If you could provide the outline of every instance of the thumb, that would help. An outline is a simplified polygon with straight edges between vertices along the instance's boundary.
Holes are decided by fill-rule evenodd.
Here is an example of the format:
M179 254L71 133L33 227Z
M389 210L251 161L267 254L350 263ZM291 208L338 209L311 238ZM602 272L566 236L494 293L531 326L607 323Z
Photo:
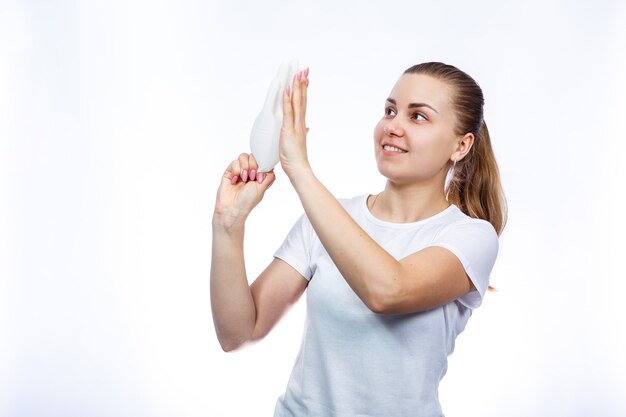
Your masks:
M276 178L274 171L273 170L266 173L261 183L260 182L261 189L263 193L273 184Z

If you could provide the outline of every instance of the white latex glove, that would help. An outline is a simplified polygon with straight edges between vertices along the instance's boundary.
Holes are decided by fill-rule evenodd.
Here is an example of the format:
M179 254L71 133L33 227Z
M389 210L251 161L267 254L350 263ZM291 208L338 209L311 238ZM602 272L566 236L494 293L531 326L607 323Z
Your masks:
M282 62L276 77L272 81L268 90L263 108L255 120L252 129L250 137L250 144L251 152L254 156L258 164L258 172L270 172L279 161L279 143L280 131L282 123L282 95L286 87L291 84L292 80L298 69L298 61Z

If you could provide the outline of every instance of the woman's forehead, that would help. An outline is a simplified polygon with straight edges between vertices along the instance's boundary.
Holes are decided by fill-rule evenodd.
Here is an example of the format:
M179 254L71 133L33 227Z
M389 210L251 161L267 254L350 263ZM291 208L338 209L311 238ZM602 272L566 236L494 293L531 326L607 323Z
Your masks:
M428 104L436 109L444 109L449 106L451 106L453 93L452 87L447 83L434 77L422 74L404 74L398 80L392 90L390 97L396 101L398 106L405 107L412 103L420 102Z

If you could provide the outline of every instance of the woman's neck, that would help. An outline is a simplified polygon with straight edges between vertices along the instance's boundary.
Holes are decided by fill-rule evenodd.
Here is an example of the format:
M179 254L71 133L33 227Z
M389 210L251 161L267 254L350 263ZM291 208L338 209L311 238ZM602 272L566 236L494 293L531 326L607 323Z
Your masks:
M397 223L407 223L419 221L430 217L444 210L450 206L445 197L445 193L443 187L423 186L416 185L406 186L398 186L388 180L385 188L382 192L369 198L368 206L373 216L381 220Z

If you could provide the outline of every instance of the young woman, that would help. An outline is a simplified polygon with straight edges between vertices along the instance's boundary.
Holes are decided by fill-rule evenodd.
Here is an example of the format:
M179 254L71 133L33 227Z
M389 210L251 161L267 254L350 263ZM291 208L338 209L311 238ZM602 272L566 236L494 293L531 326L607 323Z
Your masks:
M443 416L438 399L438 383L447 370L447 357L453 350L456 336L464 329L473 309L479 306L489 285L489 276L498 253L498 236L505 226L506 210L497 167L483 115L483 93L475 81L458 68L440 63L424 63L409 68L398 80L385 102L384 114L374 131L374 150L379 172L388 179L381 193L337 201L314 174L307 158L305 117L307 100L308 70L299 73L283 95L283 123L280 141L280 163L301 200L305 214L297 221L265 271L249 287L244 266L243 244L245 219L275 179L273 172L259 174L253 155L243 154L226 169L219 187L213 219L213 245L211 279L211 302L216 333L223 349L229 351L268 334L286 310L307 290L307 321L300 352L286 390L276 403L275 416L365 417Z

